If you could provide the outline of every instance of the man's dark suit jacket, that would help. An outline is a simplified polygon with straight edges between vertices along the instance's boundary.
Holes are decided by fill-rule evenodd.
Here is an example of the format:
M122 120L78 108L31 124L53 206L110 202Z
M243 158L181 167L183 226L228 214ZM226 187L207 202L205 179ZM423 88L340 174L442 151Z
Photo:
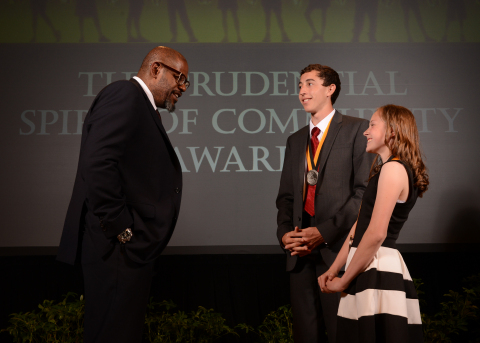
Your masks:
M319 248L324 261L330 266L341 248L351 227L355 223L363 194L367 184L369 172L374 155L366 153L366 138L362 135L368 127L368 120L343 115L336 111L333 117L319 157L320 163L318 181L315 196L315 220L316 226L327 244L322 244ZM290 136L287 141L284 163L276 205L278 210L277 221L277 238L282 246L282 238L288 231L293 231L295 226L302 228L302 217L304 204L306 152L307 145L310 139L308 125ZM291 256L287 249L287 271L293 270L297 261L297 256Z
M71 201L67 213L57 259L67 263L74 264L77 254L80 233L84 230L90 235L96 250L103 256L110 251L114 243L118 243L117 236L127 228L132 228L133 237L125 246L128 257L137 263L148 263L158 257L167 244L173 232L179 212L181 199L182 176L180 164L159 117L139 83L133 79L111 83L99 93L91 105L84 122L78 168Z

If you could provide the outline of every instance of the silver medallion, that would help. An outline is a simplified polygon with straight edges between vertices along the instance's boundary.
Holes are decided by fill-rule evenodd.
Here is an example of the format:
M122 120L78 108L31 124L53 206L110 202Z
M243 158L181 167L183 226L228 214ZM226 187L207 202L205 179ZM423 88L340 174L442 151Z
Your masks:
M316 185L317 184L318 176L318 172L316 170L312 169L307 174L307 183L312 186Z

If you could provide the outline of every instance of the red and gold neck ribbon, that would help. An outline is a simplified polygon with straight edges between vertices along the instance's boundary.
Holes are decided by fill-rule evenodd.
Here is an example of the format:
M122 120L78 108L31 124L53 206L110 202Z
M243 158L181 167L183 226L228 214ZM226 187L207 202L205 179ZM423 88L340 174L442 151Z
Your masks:
M317 166L318 158L324 142L328 133L329 128L331 121L332 120L330 120L323 134L315 153L314 160L314 165ZM307 146L306 156L307 160L308 168L307 172L311 170L312 170L312 163L311 161L309 148L310 142Z

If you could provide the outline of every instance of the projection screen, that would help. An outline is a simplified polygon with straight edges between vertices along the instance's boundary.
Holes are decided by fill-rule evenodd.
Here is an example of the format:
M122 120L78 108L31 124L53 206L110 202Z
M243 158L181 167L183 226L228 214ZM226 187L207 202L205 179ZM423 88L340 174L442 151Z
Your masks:
M4 85L2 89L3 106L0 127L2 228L0 232L0 248L57 247L73 185L79 153L82 122L95 95L109 83L135 75L145 54L156 45L167 45L181 52L189 62L191 87L178 102L175 113L162 112L163 122L182 165L184 185L180 217L166 253L261 253L280 252L276 238L276 199L287 137L307 124L309 119L298 100L299 71L310 63L329 65L340 73L342 90L335 106L342 114L369 119L377 107L390 103L408 107L415 115L430 177L430 190L418 201L397 243L418 246L417 251L430 244L480 243L480 193L478 151L480 145L479 56L479 24L480 5L474 1L464 1L470 10L463 26L464 34L448 23L445 3L419 2L422 17L429 36L424 37L414 9L410 9L413 41L409 42L410 30L402 25L404 6L397 2L378 2L375 42L370 39L367 20L358 42L350 42L355 34L355 1L332 1L326 9L328 16L322 41L307 42L312 35L304 15L309 5L307 1L283 1L282 15L289 42L284 39L277 19L272 19L270 42L264 42L266 31L264 18L268 13L259 1L238 1L242 44L237 41L233 19L227 17L230 30L227 42L221 43L223 34L220 2L184 1L197 42L192 42L179 14L177 42L169 43L173 35L166 2L144 1L141 30L149 42L129 43L123 21L128 7L126 1L96 1L103 33L111 42L101 43L93 23L85 19L84 43L79 43L79 30L71 1L51 1L45 12L62 35L59 41L42 16L38 16L36 43L28 43L32 36L31 22L35 9L29 14L28 2L1 4L23 23L8 22L10 34L2 33L0 47ZM312 13L317 30L321 30L322 8L314 8ZM69 18L74 21L69 32ZM442 26L435 20L443 17Z

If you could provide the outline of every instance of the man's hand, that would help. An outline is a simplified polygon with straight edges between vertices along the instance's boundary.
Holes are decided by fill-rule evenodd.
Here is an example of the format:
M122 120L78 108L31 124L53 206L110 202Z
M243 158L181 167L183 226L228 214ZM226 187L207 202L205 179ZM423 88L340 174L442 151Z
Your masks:
M301 257L307 255L311 253L311 251L308 247L304 245L302 230L297 227L295 227L294 231L291 231L285 234L282 238L282 242L285 248L290 251L292 256L297 255Z
M297 255L301 257L310 254L312 250L325 241L316 227L309 227L304 229L300 229L296 226L294 231L289 232L283 236L282 241L286 249L290 250L292 256Z
M309 227L301 230L303 235L302 236L304 244L305 245L311 250L315 249L318 246L324 242L324 240L322 236L316 227Z

